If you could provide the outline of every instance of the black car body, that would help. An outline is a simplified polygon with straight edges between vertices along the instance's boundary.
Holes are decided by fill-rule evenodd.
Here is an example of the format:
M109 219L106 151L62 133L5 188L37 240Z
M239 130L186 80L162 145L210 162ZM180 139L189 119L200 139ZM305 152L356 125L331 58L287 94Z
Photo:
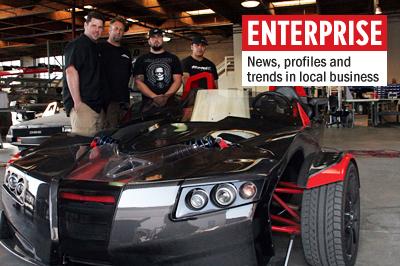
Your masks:
M56 265L68 262L77 262L98 265L265 265L274 254L272 234L273 224L271 217L279 212L278 207L271 203L278 182L291 182L301 189L307 189L311 192L331 185L346 184L346 169L355 163L352 157L340 152L322 150L315 135L315 130L309 126L299 103L295 100L290 101L277 93L267 93L256 97L248 117L238 117L228 116L217 122L168 122L164 120L154 120L126 126L107 136L95 139L89 147L89 139L66 134L54 136L40 146L25 153L23 157L8 166L2 191L3 211L0 217L0 233L1 243L23 258L40 265ZM338 167L342 169L328 179L324 173L327 169L332 171ZM356 256L352 257L345 265L353 265ZM359 236L355 228L352 237Z

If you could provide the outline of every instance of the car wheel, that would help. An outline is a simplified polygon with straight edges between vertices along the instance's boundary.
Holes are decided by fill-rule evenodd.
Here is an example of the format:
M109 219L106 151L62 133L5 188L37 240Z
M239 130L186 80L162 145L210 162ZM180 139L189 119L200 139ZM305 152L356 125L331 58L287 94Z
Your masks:
M304 255L307 262L311 265L342 265L349 266L355 264L358 248L360 224L360 200L358 171L355 163L350 163L343 182L334 183L311 189L304 191L302 202L301 221L301 232Z

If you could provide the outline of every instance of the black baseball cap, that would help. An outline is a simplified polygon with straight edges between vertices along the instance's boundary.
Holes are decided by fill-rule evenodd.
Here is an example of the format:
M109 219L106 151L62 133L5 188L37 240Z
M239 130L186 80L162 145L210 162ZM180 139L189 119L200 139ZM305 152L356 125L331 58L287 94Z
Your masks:
M192 38L192 44L199 44L208 45L208 42L205 37L201 36L196 36Z
M148 38L158 35L162 35L161 36L164 34L163 30L162 30L158 28L152 28L148 33Z

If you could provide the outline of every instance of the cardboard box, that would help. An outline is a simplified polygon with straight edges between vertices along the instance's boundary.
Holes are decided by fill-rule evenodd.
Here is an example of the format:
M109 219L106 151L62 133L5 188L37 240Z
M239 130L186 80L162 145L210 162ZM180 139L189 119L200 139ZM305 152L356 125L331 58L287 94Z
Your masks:
M398 122L398 118L400 121L400 117L399 117L395 115L384 115L380 117L382 118L381 119L383 123L387 122L391 123L396 122Z
M368 125L368 115L365 115L355 114L354 119L354 126L358 126L367 127Z

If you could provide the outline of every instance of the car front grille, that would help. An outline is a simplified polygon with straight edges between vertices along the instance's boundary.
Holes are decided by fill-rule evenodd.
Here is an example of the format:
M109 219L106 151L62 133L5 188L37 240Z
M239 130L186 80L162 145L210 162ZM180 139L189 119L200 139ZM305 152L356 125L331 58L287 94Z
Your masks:
M72 257L84 260L100 260L106 262L109 260L107 249L115 208L115 204L118 195L117 191L111 189L105 190L94 190L80 189L60 188L59 193L59 202L58 206L59 216L59 226L60 242L62 250L66 257ZM102 197L110 197L115 198L115 203L110 202L91 201L92 198L97 199ZM76 195L76 198L65 197L66 193L69 195Z

